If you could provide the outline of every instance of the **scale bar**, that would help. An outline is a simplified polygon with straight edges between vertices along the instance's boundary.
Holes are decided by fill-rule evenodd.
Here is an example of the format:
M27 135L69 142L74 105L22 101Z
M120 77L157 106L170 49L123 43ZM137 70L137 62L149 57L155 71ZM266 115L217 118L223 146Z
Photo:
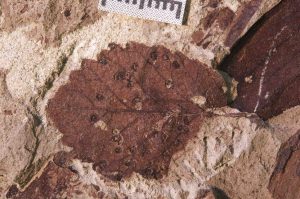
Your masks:
M186 0L100 0L99 7L100 10L106 11L123 14L140 18L152 20L168 23L182 25L183 21L186 4Z

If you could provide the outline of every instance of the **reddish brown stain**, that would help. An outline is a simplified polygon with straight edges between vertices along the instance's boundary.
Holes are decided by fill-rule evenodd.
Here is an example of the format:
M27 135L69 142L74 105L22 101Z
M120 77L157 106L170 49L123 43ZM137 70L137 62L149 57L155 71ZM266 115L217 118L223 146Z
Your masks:
M160 179L167 171L172 155L183 148L189 139L196 135L203 118L203 110L191 102L190 97L201 95L206 97L208 107L218 107L226 105L226 98L222 90L223 81L217 73L197 61L189 59L180 53L172 53L167 49L161 46L148 47L142 44L130 43L125 49L115 44L109 44L111 49L102 51L99 55L97 60L83 60L82 69L71 73L69 82L58 90L54 98L50 100L47 109L48 114L56 127L64 134L63 141L66 145L73 147L75 153L81 160L93 163L96 170L108 178L115 180L120 180L124 177L129 176L135 171L147 178Z
M16 185L12 185L9 189L6 194L6 198L11 198L15 196L19 193L19 190L17 186Z
M300 184L299 165L300 167L300 130L298 133L293 136L283 145L279 151L277 158L276 165L275 169L270 180L269 187L268 187L273 196L274 199L280 199L284 198L287 199L291 199L300 198L300 192L299 188Z
M226 7L225 8L217 9L216 9L211 12L202 20L203 28L206 30L212 26L214 22L217 22L222 30L223 30L232 22L234 15L233 11Z
M214 197L212 192L210 191L212 190L206 189L208 190L202 189L200 190L199 190L195 199L215 199L215 197Z
M213 8L217 8L220 4L220 0L210 0L207 5L209 7Z
M250 31L239 45L221 66L222 70L227 72L239 82L238 87L238 96L234 102L233 106L243 111L251 112L255 112L264 119L267 119L277 115L290 108L300 104L300 69L299 65L300 61L300 36L299 31L300 11L300 0L283 1L265 16L263 21L254 29ZM247 78L252 81L246 81Z
M234 19L235 15L233 11L227 7L221 8L217 8L219 6L217 6L219 2L217 1L212 1L206 6L216 6L216 8L211 11L206 15L206 17L201 20L200 25L201 23L201 28L193 33L192 36L192 42L199 46L201 46L205 49L207 48L210 42L210 40L207 41L208 38L212 36L210 30L211 29L215 29L217 26L220 30L224 31L229 28L232 23Z
M221 29L221 30L225 30L232 22L234 18L235 15L233 11L227 7L226 7L222 9L221 9L218 15L217 21Z
M202 30L197 30L199 31L195 31L192 35L192 42L199 46L202 44L205 34L204 33Z
M59 160L60 164L63 159L69 159L68 154L63 152L59 152L61 153L56 154L54 158L54 162L51 160L44 170L41 176L35 179L23 192L18 190L18 188L14 185L10 188L7 194L6 193L7 198L20 199L29 199L33 198L38 199L43 199L47 198L51 199L62 198L72 198L76 195L80 195L83 193L77 189L78 182L78 178L77 174L73 172L65 166L67 166L66 161L65 161L63 166L54 163Z
M227 37L225 41L225 45L231 48L235 43L241 36L242 33L253 16L259 8L262 2L262 0L253 0L248 3L244 4L242 9L237 13L237 18L236 16L232 23L232 24L228 32Z
M11 110L4 110L4 114L7 115L13 115L13 111Z

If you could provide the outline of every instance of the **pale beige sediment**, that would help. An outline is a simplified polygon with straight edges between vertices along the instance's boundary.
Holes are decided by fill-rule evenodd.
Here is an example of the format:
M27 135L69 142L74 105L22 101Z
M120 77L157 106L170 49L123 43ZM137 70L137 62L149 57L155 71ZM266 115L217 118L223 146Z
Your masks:
M272 199L272 197L267 189L270 177L273 172L276 163L276 159L279 148L283 144L300 129L299 105L298 107L292 108L286 111L282 114L271 119L266 123L266 127L261 129L254 139L252 140L251 147L239 157L235 164L226 168L211 179L208 183L212 185L217 186L225 191L231 198L238 199L250 199L257 198Z
M0 151L0 180L0 188L0 196L4 195L8 187L26 166L30 160L31 153L26 150L25 146L33 146L35 140L32 134L32 114L29 110L34 111L42 121L39 137L40 144L33 162L47 159L52 154L61 149L59 142L60 134L49 122L44 110L49 98L53 96L58 87L67 82L71 71L80 68L81 60L85 58L95 59L97 54L112 42L124 45L129 41L139 42L150 46L155 45L163 45L173 51L179 51L191 58L199 60L211 67L216 60L220 61L229 50L223 45L226 34L215 27L211 30L213 34L210 39L212 43L206 50L191 42L191 36L201 25L201 20L212 10L204 6L209 2L205 1L192 1L187 25L183 26L172 25L143 20L116 14L99 12L101 17L87 25L74 28L79 23L78 16L66 31L61 29L63 25L58 23L51 27L46 35L43 29L45 25L43 17L39 18L37 13L41 12L47 15L45 11L49 2L39 1L31 6L38 11L30 13L23 19L6 19L3 10L5 6L1 5L2 13L0 18L0 68L6 74L1 76L1 88L5 88L0 95L0 143L6 149ZM206 188L206 181L225 169L241 161L247 153L254 157L262 157L267 162L273 162L273 156L260 154L256 151L250 152L255 146L256 140L260 140L260 135L268 143L274 144L274 148L262 145L267 150L277 150L279 145L277 140L270 135L270 128L262 127L245 116L232 117L225 114L237 111L231 109L218 111L225 116L217 116L207 120L204 126L199 130L198 137L189 144L184 151L175 155L172 161L170 175L161 181L147 180L136 174L128 180L119 183L104 181L103 177L92 171L89 165L76 160L74 164L79 171L81 184L97 184L110 197L114 195L127 195L131 197L143 198L148 195L169 198L179 198L183 195L187 195L187 198L193 198L201 188ZM243 33L268 10L279 2L277 0L269 1L265 0L244 30ZM240 1L223 1L221 7L228 7L236 13L240 11L241 5ZM46 48L44 44L46 36L51 39L56 38L57 34L61 36L61 43ZM4 107L16 111L12 116L8 116L3 113ZM270 121L274 128L285 127L274 119ZM82 9L76 1L72 1L81 16ZM59 2L58 10L62 12L64 4ZM54 80L53 85L47 85ZM282 118L289 118L285 114ZM63 68L62 74L58 71ZM84 169L82 165L88 166ZM241 166L246 162L242 161ZM205 144L203 139L207 139Z
M76 0L65 0L61 1L55 0L37 0L31 1L9 0L1 0L3 23L0 24L0 30L13 31L20 27L35 23L36 27L31 31L26 33L29 38L39 41L48 46L59 44L62 36L81 27L96 21L101 16L97 9L97 1L89 0L84 1Z
M134 41L150 45L163 45L174 51L178 50L191 58L197 59L211 66L215 59L221 60L225 55L218 55L225 48L223 43L227 33L219 30L217 25L209 30L212 35L210 39L211 43L209 47L205 49L192 43L191 36L201 25L201 19L205 17L211 10L205 6L209 1L192 1L191 4L187 25L183 26L179 26L143 20L116 14L109 13L92 24L72 32L62 37L61 45L57 47L44 48L43 42L27 36L34 31L38 31L40 27L39 23L30 20L26 23L11 33L5 31L1 33L0 44L0 66L9 69L7 80L8 89L15 98L25 100L37 94L56 67L60 57L64 53L72 46L74 47L74 54L70 57L71 61L70 68L74 64L78 65L81 59L85 58L89 58L93 59L101 50L106 48L109 43L113 42L125 45L129 41ZM268 3L264 2L251 21L255 21L272 6L276 5L278 1L274 1ZM236 12L241 12L243 6L235 2L234 7L239 6ZM251 23L245 27L245 31L250 27ZM224 3L219 6L229 5ZM264 8L264 4L267 4Z
M5 70L0 71L0 136L1 147L0 154L0 193L7 189L8 185L12 183L15 177L29 162L31 157L31 153L25 148L32 149L33 144L33 136L30 131L30 118L26 114L26 110L24 106L12 98L7 91L5 83Z
M299 131L300 127L300 106L296 106L296 107L289 109L285 111L280 115L276 117L269 119L269 122L272 128L281 130L275 132L275 136L283 143L284 143L291 137Z
M105 198L110 198L117 196L120 198L127 196L129 198L174 198L178 199L183 197L189 199L196 198L199 190L207 188L206 181L227 167L233 164L236 160L244 151L249 150L251 141L260 130L260 121L250 115L240 114L235 110L229 109L220 109L217 114L211 118L206 119L202 127L199 127L199 131L196 137L189 141L184 150L174 155L171 161L168 175L160 180L151 180L143 178L141 175L135 173L130 178L117 182L111 181L96 173L92 168L92 164L88 163L84 163L79 160L73 160L73 169L78 171L82 184L89 185L93 184L99 187L101 192L105 193Z

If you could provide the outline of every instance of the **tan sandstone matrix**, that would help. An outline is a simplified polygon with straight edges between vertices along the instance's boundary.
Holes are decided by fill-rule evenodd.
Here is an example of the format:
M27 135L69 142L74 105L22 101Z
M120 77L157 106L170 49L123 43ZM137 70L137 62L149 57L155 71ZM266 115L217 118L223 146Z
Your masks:
M299 83L299 0L196 0L186 1L186 8L180 11L179 6L185 0L105 0L61 0L0 0L0 198L8 199L215 199L298 199L299 195L299 132L300 128ZM99 10L99 4L117 6L106 10L119 11L127 7L126 12L142 13L141 18ZM166 13L174 14L174 18L183 19L183 25L147 20L147 9L149 18L158 19L153 13L163 13L161 21L171 22Z

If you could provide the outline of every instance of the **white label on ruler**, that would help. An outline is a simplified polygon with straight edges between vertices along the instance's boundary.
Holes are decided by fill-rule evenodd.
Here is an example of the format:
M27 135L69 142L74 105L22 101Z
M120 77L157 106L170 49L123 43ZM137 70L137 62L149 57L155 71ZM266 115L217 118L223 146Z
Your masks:
M99 4L99 8L102 10L107 11L124 14L141 18L169 23L176 24L182 24L183 22L184 15L186 3L186 0L100 0Z

